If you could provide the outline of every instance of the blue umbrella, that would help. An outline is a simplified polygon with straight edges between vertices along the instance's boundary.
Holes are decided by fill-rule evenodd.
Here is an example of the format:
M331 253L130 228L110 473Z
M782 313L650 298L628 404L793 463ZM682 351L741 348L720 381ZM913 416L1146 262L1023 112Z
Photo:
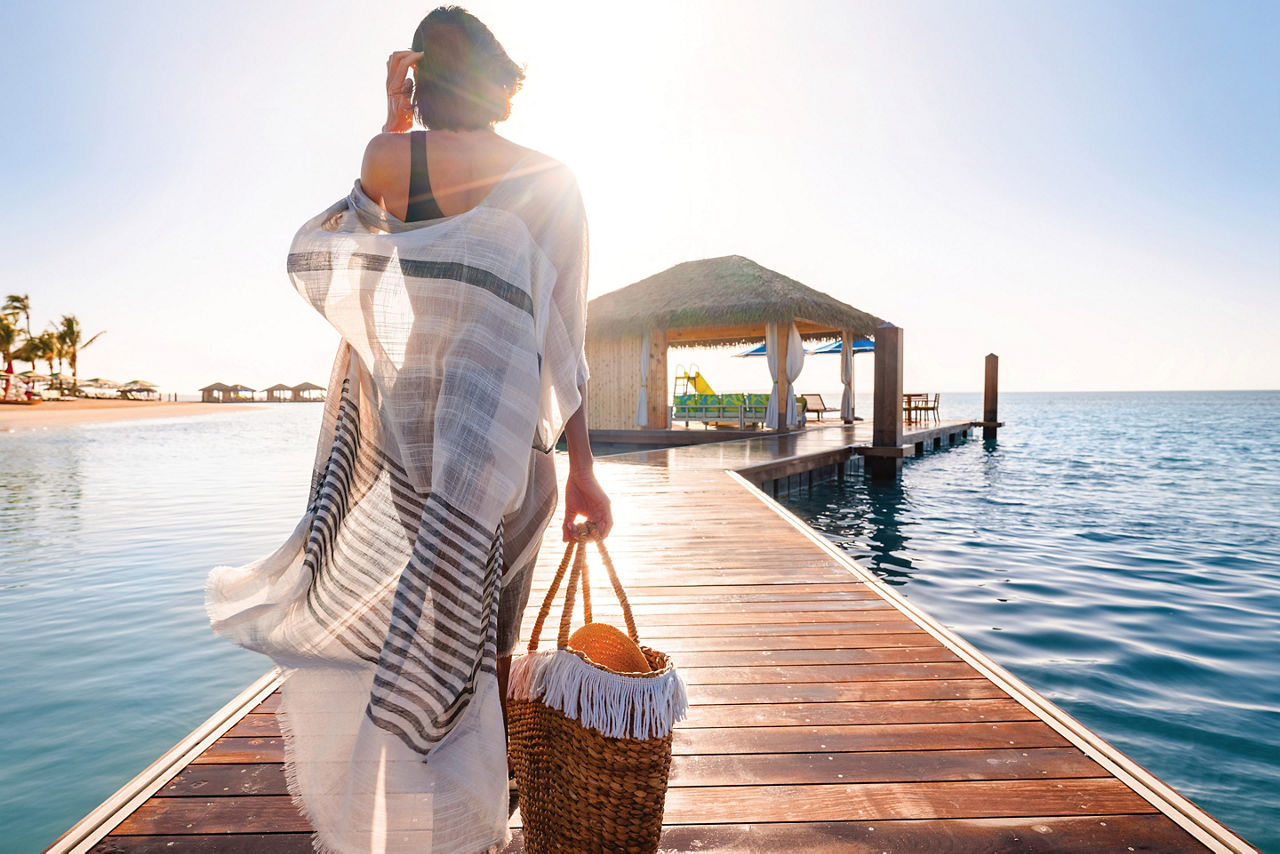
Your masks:
M825 354L830 353L839 354L842 350L842 340L838 339L805 351L807 355ZM874 342L869 339L863 338L851 342L851 349L854 354L874 351ZM764 343L736 355L740 357L761 356L767 355Z
M838 354L842 352L842 340L837 339L807 351L809 355L832 353ZM861 338L851 342L851 350L854 355L864 352L874 352L874 342L866 338Z

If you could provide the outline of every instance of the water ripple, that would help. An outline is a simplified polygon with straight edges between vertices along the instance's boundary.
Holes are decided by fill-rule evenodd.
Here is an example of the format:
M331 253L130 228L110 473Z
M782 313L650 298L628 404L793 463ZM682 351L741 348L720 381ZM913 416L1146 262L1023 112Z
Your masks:
M900 483L883 487L858 480L824 486L787 500L811 524L914 601L1262 849L1279 851L1280 731L1280 438L1256 428L1280 417L1280 392L1010 396L1000 402L1008 424L996 445L977 441L908 463Z

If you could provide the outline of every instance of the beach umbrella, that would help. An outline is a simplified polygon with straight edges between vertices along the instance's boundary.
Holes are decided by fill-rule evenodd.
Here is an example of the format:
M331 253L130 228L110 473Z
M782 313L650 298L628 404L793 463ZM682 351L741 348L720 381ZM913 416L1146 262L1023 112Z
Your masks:
M838 339L813 348L805 349L806 355L833 354L839 354L842 350L842 341ZM851 342L851 350L855 354L874 351L874 342L864 337ZM767 352L764 343L736 355L742 357L764 356Z
M78 383L82 386L110 389L114 388L118 388L120 384L111 380L103 378L97 377L83 380Z
M155 389L156 385L148 381L135 379L124 384L121 388L128 390L138 390Z
M842 341L838 339L808 350L808 352L813 355L833 353L838 354L842 352ZM855 355L859 353L870 352L874 352L874 342L866 338L861 338L851 342L850 348Z
M33 370L29 370L20 373L17 375L29 381L38 382L46 382L51 381L52 377L41 374Z

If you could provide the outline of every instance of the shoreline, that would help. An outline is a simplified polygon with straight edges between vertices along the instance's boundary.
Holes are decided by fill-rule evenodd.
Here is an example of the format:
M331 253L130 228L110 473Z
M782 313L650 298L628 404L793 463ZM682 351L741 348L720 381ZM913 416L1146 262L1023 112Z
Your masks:
M71 427L87 424L165 417L176 417L238 411L254 408L261 408L263 404L209 403L190 401L167 401L74 399L68 400L47 401L35 406L0 405L0 433L8 433Z

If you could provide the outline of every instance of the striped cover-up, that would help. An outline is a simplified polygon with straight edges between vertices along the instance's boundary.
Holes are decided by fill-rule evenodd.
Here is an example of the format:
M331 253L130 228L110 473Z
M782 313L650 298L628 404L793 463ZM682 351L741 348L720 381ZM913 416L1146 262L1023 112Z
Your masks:
M271 656L286 674L281 709L290 790L317 830L317 850L339 852L474 852L492 850L508 841L506 751L496 677L498 603L503 579L531 564L554 505L556 485L549 450L580 401L578 388L585 380L586 230L577 185L563 166L530 154L507 175L480 206L459 216L409 226L387 215L356 186L351 195L302 226L287 261L294 285L343 335L328 393L308 509L290 539L275 553L246 567L219 567L210 576L207 601L214 630L235 642Z

